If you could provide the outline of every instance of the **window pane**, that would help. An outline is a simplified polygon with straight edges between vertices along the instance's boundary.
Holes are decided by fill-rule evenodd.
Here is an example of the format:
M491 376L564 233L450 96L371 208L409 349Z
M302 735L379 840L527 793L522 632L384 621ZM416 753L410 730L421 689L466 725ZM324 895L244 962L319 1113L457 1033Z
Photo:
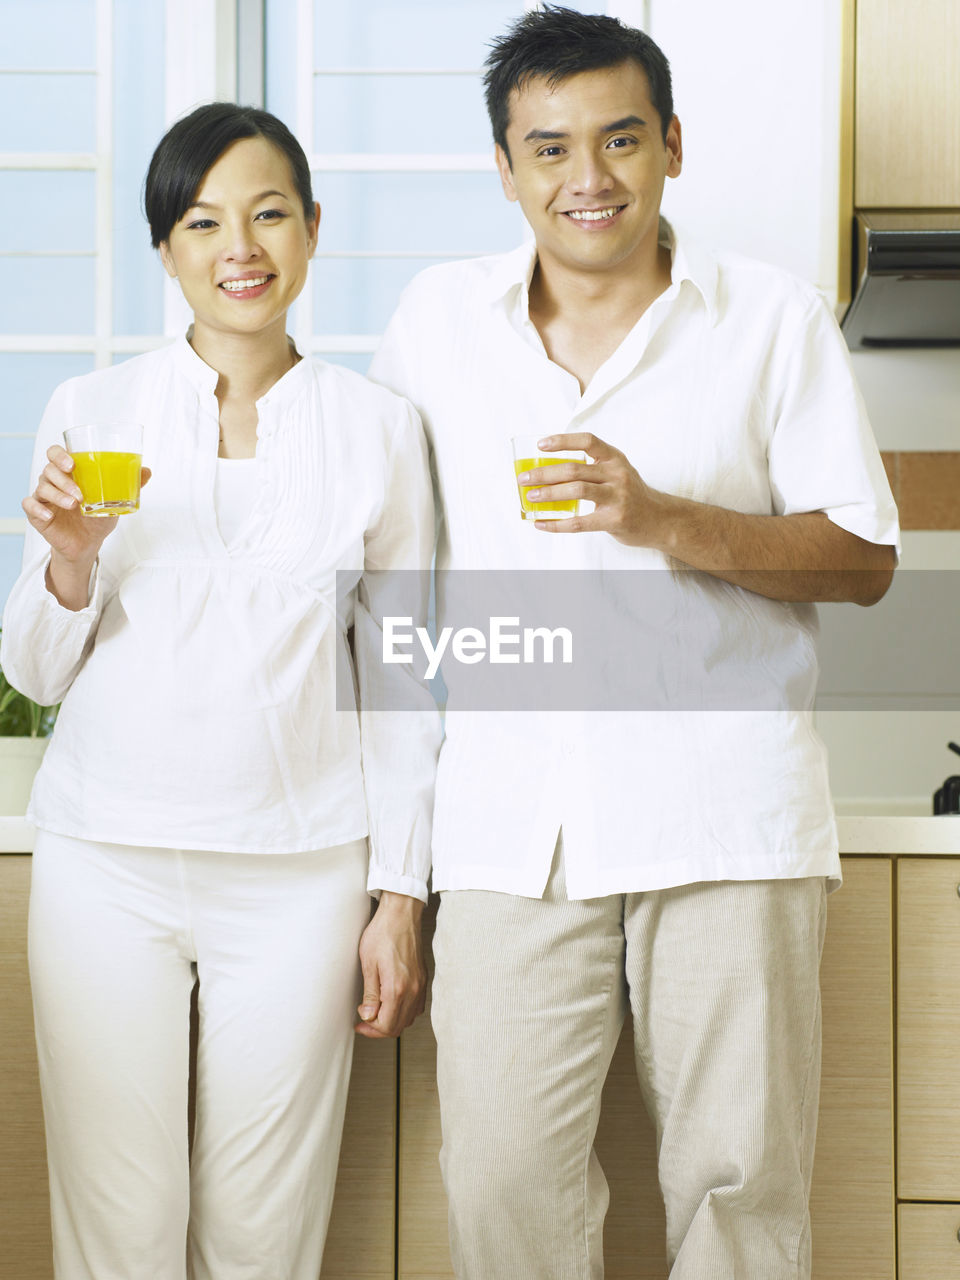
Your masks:
M0 601L5 601L8 594L19 574L23 552L23 535L0 535Z
M93 68L95 62L96 26L95 0L0 0L0 29L3 33L3 50L0 61L10 67Z
M89 252L95 249L95 174L91 171L12 171L0 171L0 243L6 252Z
M0 75L0 150L18 151L94 152L96 144L96 77L92 75L11 75Z
M315 0L315 67L436 67L479 68L487 53L487 44L524 10L520 0L406 0L401 5L394 0L366 0L363 5L332 3L328 0ZM402 151L407 149L400 141L392 149Z
M113 289L114 331L121 335L162 333L163 326L163 272L150 241L148 226L141 210L141 187L152 153L164 130L164 6L160 0L132 5L119 0L115 5L114 50L114 93L117 106L114 119L113 244L114 285Z
M437 260L425 256L421 258L389 259L328 259L315 261L312 268L314 299L314 328L316 332L346 334L378 334L382 332L394 310L403 289L413 276Z
M522 237L522 219L517 206L505 200L496 173L439 173L330 173L314 175L315 194L323 207L319 247L324 252L351 250L415 251L428 255L437 251L460 253L491 252L515 247Z
M93 258L33 259L4 259L4 288L0 293L0 334L79 334L92 335L94 331L94 303L95 267Z
M315 105L314 146L318 152L370 152L449 153L492 152L492 141L479 77L439 75L421 76L363 76L338 75L314 77Z
M0 517L24 516L20 503L32 487L31 464L33 441L25 439L12 439L0 437Z
M67 379L91 371L94 367L93 355L83 354L37 353L0 353L0 381L4 394L4 408L3 431L34 433L54 388Z

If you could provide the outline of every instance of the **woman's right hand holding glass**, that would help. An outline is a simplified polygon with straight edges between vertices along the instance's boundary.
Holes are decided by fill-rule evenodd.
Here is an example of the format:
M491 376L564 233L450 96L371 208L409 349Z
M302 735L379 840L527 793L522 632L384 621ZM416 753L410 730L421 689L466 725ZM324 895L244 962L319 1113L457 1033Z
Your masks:
M82 514L80 489L72 477L73 459L62 446L52 445L47 452L47 461L34 490L21 504L31 526L36 529L51 547L51 560L47 575L47 585L63 606L74 610L86 607L90 573L104 541L117 524L117 517L91 518ZM149 469L143 468L142 480L149 476Z

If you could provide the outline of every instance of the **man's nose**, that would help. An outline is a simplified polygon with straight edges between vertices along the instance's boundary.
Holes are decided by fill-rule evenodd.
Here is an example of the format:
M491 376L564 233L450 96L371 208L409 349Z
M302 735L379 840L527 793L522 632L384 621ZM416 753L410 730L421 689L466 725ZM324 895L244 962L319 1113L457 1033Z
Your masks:
M571 166L566 185L570 192L576 194L600 194L612 187L613 181L609 168L605 163L605 153L585 150L571 156Z

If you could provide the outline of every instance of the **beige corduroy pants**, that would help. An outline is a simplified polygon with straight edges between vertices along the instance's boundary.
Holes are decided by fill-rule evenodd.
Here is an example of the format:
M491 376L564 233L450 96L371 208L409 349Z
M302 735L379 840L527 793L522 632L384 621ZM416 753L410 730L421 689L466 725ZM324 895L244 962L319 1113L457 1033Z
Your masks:
M433 997L443 1135L441 1165L449 1202L451 1251L458 1280L599 1280L603 1276L602 1229L608 1189L593 1148L603 1084L627 1007L632 1009L637 1070L642 1094L656 1126L659 1176L665 1203L671 1280L807 1280L810 1274L809 1190L817 1119L820 1063L819 965L825 921L824 879L708 882L623 896L567 901L560 844L542 900L484 891L451 891L442 895L435 941L436 969Z

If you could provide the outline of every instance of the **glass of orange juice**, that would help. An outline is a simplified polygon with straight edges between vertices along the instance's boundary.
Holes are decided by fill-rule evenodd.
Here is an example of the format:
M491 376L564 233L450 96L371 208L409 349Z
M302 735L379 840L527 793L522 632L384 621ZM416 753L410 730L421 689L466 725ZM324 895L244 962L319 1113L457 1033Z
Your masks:
M538 436L520 436L512 438L515 476L532 469L569 461L586 462L584 451L560 450L545 452L538 450ZM533 502L526 497L529 491L537 485L518 485L521 513L521 518L526 521L570 518L578 514L579 503L577 499L550 500Z
M139 424L97 424L77 425L64 431L65 447L75 461L72 476L82 492L81 510L84 515L96 517L111 517L138 511L140 493L143 427Z

